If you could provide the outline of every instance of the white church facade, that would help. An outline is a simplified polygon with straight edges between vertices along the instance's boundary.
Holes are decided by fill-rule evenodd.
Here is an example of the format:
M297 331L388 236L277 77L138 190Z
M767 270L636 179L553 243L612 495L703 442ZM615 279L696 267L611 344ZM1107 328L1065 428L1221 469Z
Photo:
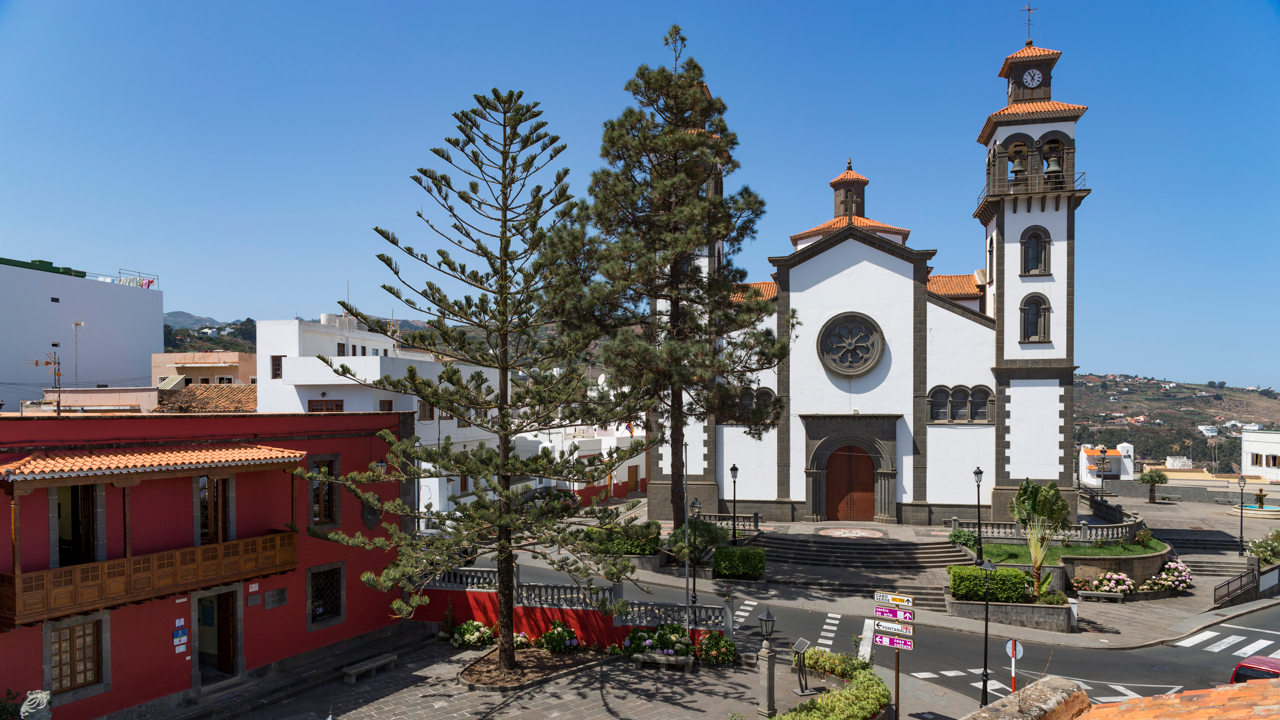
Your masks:
M754 441L741 428L709 421L686 428L689 499L698 498L705 511L731 512L736 490L737 513L758 512L769 521L855 520L926 525L948 523L953 516L972 519L980 498L984 518L1007 519L1008 500L1023 479L1058 482L1074 511L1072 411L1075 211L1089 191L1075 168L1075 124L1088 108L1051 100L1051 74L1061 53L1033 46L1006 57L999 75L1008 81L1008 105L988 117L977 139L987 150L986 189L974 214L984 229L985 266L969 275L932 275L933 250L914 249L909 230L866 218L865 190L870 181L850 168L829 182L834 194L833 218L791 237L792 253L769 258L775 269L772 282L752 284L776 303L779 336L786 335L785 319L793 309L801 322L786 363L758 378L760 399L776 394L788 407L777 428ZM670 518L670 449L650 455L649 516ZM982 485L975 485L974 469L983 469ZM736 489L729 467L739 468Z

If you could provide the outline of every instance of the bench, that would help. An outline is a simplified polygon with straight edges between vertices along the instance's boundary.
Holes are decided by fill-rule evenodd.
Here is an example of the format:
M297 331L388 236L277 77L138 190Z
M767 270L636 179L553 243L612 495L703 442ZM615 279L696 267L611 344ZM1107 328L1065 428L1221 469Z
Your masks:
M678 656L662 655L654 653L638 653L630 659L637 664L642 664L647 662L669 667L679 667L682 672L688 672L693 665L694 656Z
M1077 591L1078 596L1082 599L1094 599L1099 601L1112 600L1120 603L1124 603L1124 595L1121 593L1106 592L1090 591Z
M376 674L379 669L388 668L394 669L397 661L397 655L385 654L354 665L343 668L344 680L347 684L355 684L358 675L368 672L371 676Z

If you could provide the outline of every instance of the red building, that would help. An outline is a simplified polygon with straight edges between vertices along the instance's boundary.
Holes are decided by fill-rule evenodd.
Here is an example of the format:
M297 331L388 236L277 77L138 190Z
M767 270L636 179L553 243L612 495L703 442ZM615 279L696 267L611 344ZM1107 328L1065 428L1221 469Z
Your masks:
M322 483L315 488L291 474L299 466L341 475L383 460L388 446L375 435L385 429L402 436L413 431L413 413L376 413L0 417L0 650L0 691L51 690L55 717L65 720L96 718L148 703L157 708L174 706L227 681L270 673L281 661L322 653L333 644L374 638L397 631L387 595L368 588L359 579L364 570L378 571L389 558L307 536L305 525L379 535L381 519L340 487ZM400 483L370 486L386 500L401 495Z

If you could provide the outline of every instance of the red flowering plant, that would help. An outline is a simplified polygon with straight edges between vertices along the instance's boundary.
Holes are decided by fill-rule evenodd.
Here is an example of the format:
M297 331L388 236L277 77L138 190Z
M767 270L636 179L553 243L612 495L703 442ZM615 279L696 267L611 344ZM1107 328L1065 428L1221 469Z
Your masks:
M733 663L737 657L736 644L717 633L708 633L695 645L695 654L701 663L709 665L725 665Z

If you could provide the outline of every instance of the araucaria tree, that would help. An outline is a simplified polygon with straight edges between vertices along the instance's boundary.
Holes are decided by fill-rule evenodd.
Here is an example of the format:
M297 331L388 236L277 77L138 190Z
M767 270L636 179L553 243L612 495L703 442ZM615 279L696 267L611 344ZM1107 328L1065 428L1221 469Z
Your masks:
M389 537L316 533L331 540L363 548L396 551L395 559L378 575L366 572L363 581L379 590L406 590L408 600L391 602L402 617L424 602L421 585L479 555L497 560L499 664L514 668L515 551L528 551L590 590L596 577L618 583L635 569L608 545L619 525L620 510L598 504L581 508L573 492L532 493L529 477L595 483L647 446L640 440L587 465L571 450L555 455L548 449L524 458L517 455L515 437L579 424L609 426L641 417L641 408L624 397L609 397L584 377L584 359L593 336L557 331L558 293L580 292L581 252L574 247L572 233L554 243L551 234L571 206L566 170L556 171L547 189L536 178L565 148L546 128L537 103L524 103L519 92L475 96L477 107L454 114L458 135L432 152L458 175L422 168L413 177L439 209L444 222L418 211L434 243L447 249L420 253L383 228L374 229L403 256L477 294L451 298L436 282L416 283L391 255L378 255L400 282L382 287L409 308L428 315L427 329L396 337L402 345L425 350L445 360L443 372L435 379L423 377L410 365L404 377L360 378L345 364L334 370L367 386L413 395L442 413L462 418L497 437L494 444L460 452L447 436L439 446L419 446L417 438L383 437L392 444L387 471L411 484L423 477L467 477L475 481L475 499L446 512L406 507L398 500L384 502L360 486L387 480L375 471L355 473L337 480L367 505L412 521L427 532L404 531L394 523L383 523ZM377 332L398 336L388 324L345 303L342 307ZM605 532L583 532L588 524Z
M733 265L733 258L754 234L765 202L746 186L726 196L723 183L740 167L733 153L739 142L725 122L726 103L709 92L702 68L691 58L682 58L687 39L675 25L663 40L674 56L672 68L641 66L625 87L637 104L605 124L601 154L607 166L592 175L588 221L594 240L588 245L603 280L597 289L614 305L589 292L581 294L581 308L564 314L583 323L605 318L612 323L600 353L613 387L649 396L649 435L665 434L669 442L663 452L671 459L671 502L676 526L684 522L686 500L683 493L685 427L690 422L712 418L745 426L756 437L778 422L784 403L743 403L740 399L757 384L756 374L775 367L785 358L789 344L769 327L775 304L743 286L747 272Z

